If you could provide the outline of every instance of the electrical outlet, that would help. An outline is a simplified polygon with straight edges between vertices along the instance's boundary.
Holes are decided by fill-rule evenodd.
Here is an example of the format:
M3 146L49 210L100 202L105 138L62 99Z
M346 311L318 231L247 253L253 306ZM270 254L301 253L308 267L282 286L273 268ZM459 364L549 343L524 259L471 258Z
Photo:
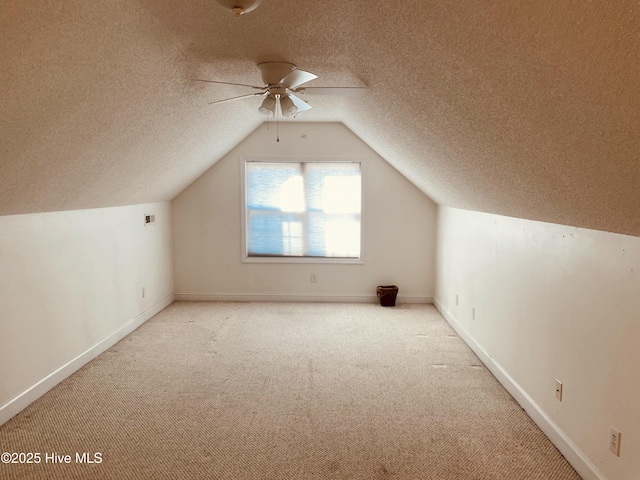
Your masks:
M621 432L612 427L611 428L610 435L609 448L612 453L619 457L620 455Z
M144 287L142 287L142 298L145 298L146 296L146 288Z
M310 278L310 282L312 283L316 283L318 282L318 278L316 273L311 273Z
M555 385L555 396L557 400L561 402L562 400L562 383L558 380L556 378Z
M472 310L472 320L475 320L476 316L476 311L474 307Z
M460 305L459 304L459 296L460 295L456 294L455 301L456 306Z

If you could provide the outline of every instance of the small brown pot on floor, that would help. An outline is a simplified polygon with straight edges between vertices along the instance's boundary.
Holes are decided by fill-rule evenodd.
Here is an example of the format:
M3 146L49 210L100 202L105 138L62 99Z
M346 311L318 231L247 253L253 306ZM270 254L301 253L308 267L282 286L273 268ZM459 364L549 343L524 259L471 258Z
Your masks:
M379 297L381 306L395 306L396 299L398 291L398 287L394 285L388 286L377 286L377 296Z

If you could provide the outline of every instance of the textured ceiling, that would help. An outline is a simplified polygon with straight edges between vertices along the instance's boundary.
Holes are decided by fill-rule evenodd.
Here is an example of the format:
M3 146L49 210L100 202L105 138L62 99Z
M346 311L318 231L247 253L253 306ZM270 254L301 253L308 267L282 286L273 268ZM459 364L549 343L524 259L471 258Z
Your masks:
M640 8L637 1L496 2L492 1L264 0L257 10L237 19L214 0L112 0L105 2L66 0L26 0L0 3L0 215L111 206L171 199L260 124L257 97L213 106L210 101L247 93L245 88L192 82L193 77L259 85L259 61L289 61L320 76L310 86L369 86L369 94L363 98L305 97L315 107L293 121L341 121L439 204L640 236L640 48Z

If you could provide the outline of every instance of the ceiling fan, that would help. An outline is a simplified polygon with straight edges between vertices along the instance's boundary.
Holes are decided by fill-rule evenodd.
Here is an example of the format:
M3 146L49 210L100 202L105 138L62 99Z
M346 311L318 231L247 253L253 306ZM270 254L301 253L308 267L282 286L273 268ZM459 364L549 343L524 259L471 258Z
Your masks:
M251 97L259 96L264 98L258 110L262 114L269 116L273 115L277 117L278 109L284 117L292 117L311 108L309 104L296 95L301 94L337 95L346 96L362 96L368 89L364 87L305 87L301 85L319 77L315 74L302 70L298 70L294 64L286 62L264 62L257 65L264 85L260 86L212 80L194 79L196 81L247 87L260 91L211 102L208 104L216 104Z

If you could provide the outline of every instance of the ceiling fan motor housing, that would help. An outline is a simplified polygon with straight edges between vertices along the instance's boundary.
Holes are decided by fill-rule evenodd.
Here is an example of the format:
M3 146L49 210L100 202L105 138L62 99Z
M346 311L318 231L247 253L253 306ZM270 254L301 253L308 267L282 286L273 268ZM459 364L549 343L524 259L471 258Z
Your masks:
M286 62L264 62L257 65L261 73L262 79L265 85L279 85L284 78L297 68L294 64Z

